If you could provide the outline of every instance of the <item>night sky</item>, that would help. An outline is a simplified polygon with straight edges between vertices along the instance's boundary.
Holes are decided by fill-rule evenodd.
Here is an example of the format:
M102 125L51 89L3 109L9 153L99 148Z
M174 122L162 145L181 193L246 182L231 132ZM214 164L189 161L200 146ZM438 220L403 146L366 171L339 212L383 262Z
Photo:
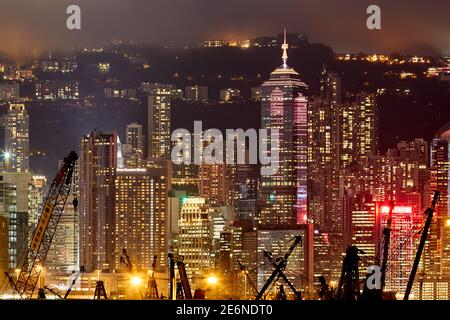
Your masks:
M141 43L163 43L183 44L211 38L228 40L232 38L242 39L263 35L274 35L282 31L284 26L290 31L306 32L312 42L320 42L329 45L337 52L393 52L425 54L450 54L450 40L448 36L450 28L450 0L433 0L429 1L417 0L334 0L330 1L304 0L98 0L0 0L0 51L11 53L36 53L42 50L77 47L82 45L98 46L117 38L125 40L135 40ZM69 31L65 28L66 8L69 4L79 4L82 11L82 31ZM366 29L365 22L367 18L366 9L369 4L378 4L382 9L382 30L376 31Z

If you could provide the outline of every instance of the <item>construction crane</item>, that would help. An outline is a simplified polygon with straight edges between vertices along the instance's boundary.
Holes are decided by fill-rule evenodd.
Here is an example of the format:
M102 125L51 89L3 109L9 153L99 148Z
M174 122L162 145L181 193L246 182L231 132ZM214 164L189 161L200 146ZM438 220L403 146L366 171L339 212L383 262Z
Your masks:
M56 176L52 182L45 200L42 206L40 217L35 229L20 272L14 290L19 296L31 299L32 297L51 244L68 197L71 191L74 168L78 157L75 151L71 151L67 157L66 156ZM75 197L73 204L76 210L78 202Z
M360 260L358 253L363 253L363 251L359 249L355 246L351 246L347 248L346 255L344 258L343 263L338 289L337 296L337 300L355 301L359 299L360 295L358 267L358 263Z
M301 243L301 236L296 236L293 243L283 257L279 259L278 263L276 263L276 265L275 269L272 273L271 275L263 286L258 294L255 299L256 300L260 300L263 296L268 287L269 287L277 276L281 276L282 271L283 271L287 264L288 259L291 254L299 243Z
M432 202L431 206L425 210L426 220L424 227L422 231L420 242L417 251L410 275L403 300L408 300L413 284L418 267L424 247L428 234L437 202L439 199L440 195L439 191L435 191Z
M182 299L188 299L188 300L192 299L192 293L190 287L189 282L185 268L184 257L170 253L168 254L169 262L170 275L169 290L169 300ZM177 283L175 277L175 264L176 264L179 272L180 278L180 283Z
M330 289L329 285L328 285L326 280L324 276L319 276L318 279L320 283L319 296L322 299L327 301L331 301L335 300L335 293L333 288Z
M124 264L124 265L128 270L128 271L132 272L133 268L132 264L129 257L127 253L127 250L124 248L122 251L122 253L120 259L120 263Z
M67 299L70 293L74 286L75 286L76 282L81 274L85 272L85 270L84 266L81 266L79 271L77 272L73 278L73 279L69 287L64 296L64 299Z
M157 255L154 255L153 259L152 268L152 273L151 277L149 277L147 286L144 298L147 299L159 299L159 295L155 276L155 271L157 259Z
M278 278L282 278L293 292L295 297L295 300L302 300L302 296L301 294L294 286L284 273L282 269L279 272ZM264 251L264 256L272 263L273 267L277 268L277 264L272 254L268 251ZM280 297L285 297L284 290L284 289L281 285L280 290L279 298Z
M258 291L256 286L252 280L245 266L241 263L239 259L236 260L239 266L241 271L244 272L245 275L247 279L250 283L252 288L256 295L258 294Z

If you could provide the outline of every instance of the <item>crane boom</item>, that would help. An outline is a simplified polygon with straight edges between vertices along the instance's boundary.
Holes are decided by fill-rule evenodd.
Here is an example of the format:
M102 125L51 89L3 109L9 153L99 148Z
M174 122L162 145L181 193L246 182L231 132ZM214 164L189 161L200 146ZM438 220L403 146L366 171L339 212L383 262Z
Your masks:
M301 241L301 236L296 236L293 243L285 254L280 260L277 265L275 269L258 294L255 299L255 300L259 300L263 297L264 293L273 281L278 274L283 270L287 264L287 261L289 257L296 247Z
M435 191L431 206L427 208L425 212L426 216L426 221L422 233L419 245L417 251L416 255L410 275L404 297L405 302L409 297L418 267L424 246L427 239L428 233L430 227L437 202L439 199L440 193L439 191Z
M40 275L42 266L45 260L62 214L68 197L71 191L72 180L75 164L78 158L76 152L72 151L66 157L51 185L46 198L42 206L40 217L35 229L28 249L14 290L22 297L31 299ZM77 203L75 198L74 207Z

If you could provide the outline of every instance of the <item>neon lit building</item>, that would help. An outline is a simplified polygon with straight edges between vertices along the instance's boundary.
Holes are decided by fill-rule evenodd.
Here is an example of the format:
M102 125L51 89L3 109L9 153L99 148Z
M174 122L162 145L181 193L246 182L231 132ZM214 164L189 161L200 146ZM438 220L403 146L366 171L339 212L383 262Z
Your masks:
M265 228L271 228L283 226L288 228L299 224L306 223L308 219L307 212L307 99L302 92L306 91L307 85L300 80L298 73L287 65L287 42L283 46L282 66L271 73L270 79L263 83L261 88L262 92L262 129L278 129L279 135L279 157L278 162L279 168L277 174L261 177L260 197L262 206L260 220L261 225Z

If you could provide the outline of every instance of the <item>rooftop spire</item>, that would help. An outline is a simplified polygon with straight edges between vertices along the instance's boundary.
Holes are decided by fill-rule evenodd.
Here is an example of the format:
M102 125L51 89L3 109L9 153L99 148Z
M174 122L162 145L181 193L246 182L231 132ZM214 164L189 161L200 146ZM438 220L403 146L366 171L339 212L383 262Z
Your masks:
M283 62L283 69L287 69L287 58L288 60L287 50L289 46L288 47L286 36L286 28L284 28L284 42L281 47L283 50L282 58Z

